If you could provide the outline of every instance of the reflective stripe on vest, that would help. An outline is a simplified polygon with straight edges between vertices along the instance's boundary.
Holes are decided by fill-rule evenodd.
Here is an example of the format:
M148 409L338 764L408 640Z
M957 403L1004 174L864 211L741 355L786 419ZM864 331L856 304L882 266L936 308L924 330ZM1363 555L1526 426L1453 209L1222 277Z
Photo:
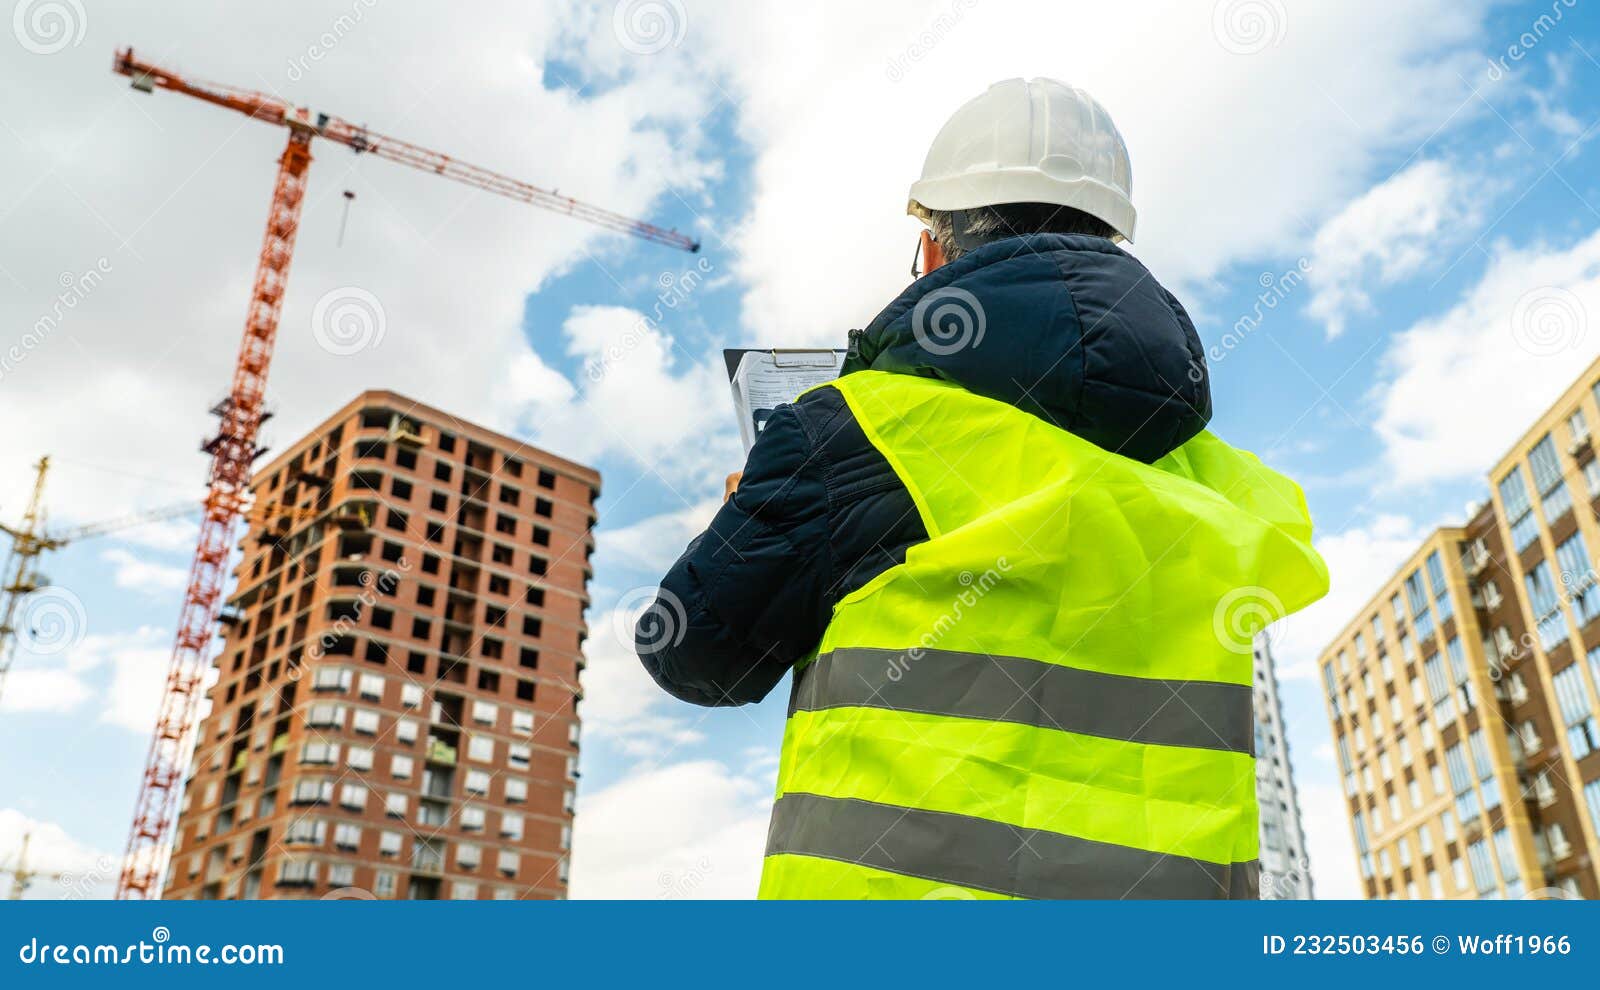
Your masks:
M1246 899L1257 897L1259 869L1255 861L1224 865L1090 841L1035 829L1025 829L976 817L918 810L858 800L791 793L775 803L769 834L769 846L787 853L816 857L894 872L907 872L941 884L1024 898L1045 899L1215 898Z
M763 897L1253 897L1258 873L1251 641L1255 629L1324 595L1327 573L1310 545L1310 522L1297 486L1206 433L1152 465L1111 454L1020 410L935 380L863 371L833 382L914 501L930 539L838 603L815 658L796 670L761 889Z
M1126 677L1021 658L932 649L899 651L863 648L838 648L797 671L789 712L861 707L1017 723L1129 741L1253 753L1252 689L1246 685Z

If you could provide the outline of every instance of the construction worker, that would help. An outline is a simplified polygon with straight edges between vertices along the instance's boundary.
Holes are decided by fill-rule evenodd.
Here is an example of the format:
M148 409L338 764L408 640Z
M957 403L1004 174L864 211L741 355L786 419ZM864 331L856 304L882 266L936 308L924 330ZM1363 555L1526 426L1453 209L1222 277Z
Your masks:
M1255 898L1258 879L1251 640L1254 630L1323 596L1328 585L1300 488L1205 430L1213 410L1202 345L1183 306L1115 242L1134 235L1130 166L1124 142L1104 109L1085 92L1049 79L1001 81L956 111L935 138L907 209L922 221L922 275L851 339L842 377L775 411L711 524L669 571L635 635L647 671L674 697L705 706L759 702L791 669L795 673L760 892L764 898Z

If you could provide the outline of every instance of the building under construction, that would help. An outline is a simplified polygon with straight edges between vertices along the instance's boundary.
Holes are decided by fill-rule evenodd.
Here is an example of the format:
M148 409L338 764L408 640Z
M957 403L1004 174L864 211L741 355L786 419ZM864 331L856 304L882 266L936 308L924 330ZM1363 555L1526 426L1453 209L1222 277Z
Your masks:
M281 510L275 519L253 522L243 539L234 592L222 612L225 639L187 780L164 890L166 898L377 896L381 898L564 898L579 740L578 699L599 473L383 390L363 393L257 472L251 487L257 500Z

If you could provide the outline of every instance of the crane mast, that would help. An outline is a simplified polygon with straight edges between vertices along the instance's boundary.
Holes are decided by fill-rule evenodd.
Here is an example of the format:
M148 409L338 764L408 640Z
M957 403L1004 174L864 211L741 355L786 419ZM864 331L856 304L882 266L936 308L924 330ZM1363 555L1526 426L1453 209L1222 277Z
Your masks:
M672 230L619 214L395 138L376 134L340 118L293 107L269 94L191 79L139 59L130 48L117 51L113 71L130 77L133 88L145 92L166 88L289 130L279 166L243 335L228 397L216 410L221 419L217 434L202 447L213 458L198 542L188 580L159 713L148 754L117 891L118 898L158 898L169 851L168 847L192 746L192 735L209 657L209 645L221 605L236 524L247 503L267 380L305 189L312 138L320 138L630 236L691 252L699 250L698 241Z

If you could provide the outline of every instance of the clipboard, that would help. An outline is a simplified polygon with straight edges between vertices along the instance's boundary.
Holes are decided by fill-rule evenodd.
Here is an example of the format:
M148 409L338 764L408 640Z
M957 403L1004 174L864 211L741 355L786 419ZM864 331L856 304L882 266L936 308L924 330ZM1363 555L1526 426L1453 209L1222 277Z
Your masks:
M723 351L743 446L747 454L777 406L791 402L802 392L811 387L837 378L846 354L845 349L789 348L730 348Z

